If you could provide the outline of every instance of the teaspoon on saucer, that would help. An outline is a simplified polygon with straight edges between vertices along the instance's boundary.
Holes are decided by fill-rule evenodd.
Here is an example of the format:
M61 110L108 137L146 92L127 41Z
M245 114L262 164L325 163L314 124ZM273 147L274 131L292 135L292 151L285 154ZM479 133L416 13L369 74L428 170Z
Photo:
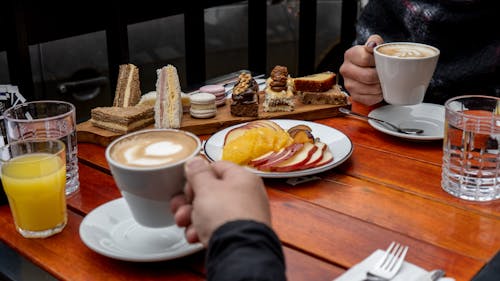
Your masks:
M384 120L368 116L353 112L346 108L341 108L343 107L339 108L339 111L345 114L347 114L363 118L368 120L369 119L373 120L382 124L388 126L394 130L401 133L413 135L417 134L421 134L425 131L424 130L415 128L402 128Z

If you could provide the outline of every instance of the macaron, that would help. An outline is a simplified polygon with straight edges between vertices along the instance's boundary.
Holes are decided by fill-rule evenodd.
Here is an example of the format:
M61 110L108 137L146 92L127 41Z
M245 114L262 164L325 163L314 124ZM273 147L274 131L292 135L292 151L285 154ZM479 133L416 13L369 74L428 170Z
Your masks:
M226 104L226 100L225 89L222 85L205 85L199 89L199 92L207 93L212 94L216 97L216 105L219 106L224 105Z
M213 94L205 93L198 93L190 96L190 101L191 105L190 110L190 115L195 118L211 118L215 116L217 110L215 100L216 102L216 98Z

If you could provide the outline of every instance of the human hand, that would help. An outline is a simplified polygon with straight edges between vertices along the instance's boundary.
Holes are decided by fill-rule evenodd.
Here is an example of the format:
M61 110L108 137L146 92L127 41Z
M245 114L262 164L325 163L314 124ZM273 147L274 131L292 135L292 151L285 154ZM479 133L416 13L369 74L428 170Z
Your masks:
M344 86L354 100L367 105L373 105L383 100L382 92L380 82L375 67L375 62L373 53L373 49L384 42L382 38L378 35L371 35L368 39L365 45L360 45L354 46L347 50L344 55L344 61L339 70L344 80Z
M203 158L195 157L186 163L185 170L187 182L184 194L175 196L171 200L172 211L174 212L177 225L186 228L186 238L189 243L199 242L207 246L209 240L215 230L227 222L237 220L252 220L271 225L270 210L267 195L261 178L239 166L230 162L220 161L209 164Z

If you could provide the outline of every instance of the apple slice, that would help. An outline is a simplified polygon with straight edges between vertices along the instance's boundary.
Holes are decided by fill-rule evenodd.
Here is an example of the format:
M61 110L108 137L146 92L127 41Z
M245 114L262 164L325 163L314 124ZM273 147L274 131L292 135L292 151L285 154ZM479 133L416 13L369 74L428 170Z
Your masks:
M316 163L320 162L323 158L324 153L327 147L326 144L319 142L318 142L314 144L318 148L311 157L308 162L307 162L300 168L303 169L307 169L315 166L317 164Z
M276 157L272 159L261 165L255 167L259 170L266 171L270 171L272 167L277 164L287 160L288 159L294 156L299 151L300 151L303 146L303 144L297 144L295 143L288 146L285 149L285 153L283 153L278 157Z
M257 120L250 123L248 123L253 125L251 126L267 127L273 129L277 131L283 130L278 124L273 121L269 120Z
M331 162L334 158L333 159L333 154L331 153L329 149L328 149L324 152L322 160L318 162L312 167L311 168L319 167Z
M227 132L224 138L224 145L237 138L243 135L249 128L248 128L245 126L240 126L242 127L237 127L232 129Z
M271 166L271 171L282 172L286 172L295 170L299 170L304 164L308 162L311 157L318 148L316 145L309 143L304 143L302 149L297 152L294 156L287 159Z
M256 167L257 166L262 165L273 159L278 159L276 158L283 156L286 152L287 154L286 147L284 147L277 151L271 151L263 155L249 161L248 165Z

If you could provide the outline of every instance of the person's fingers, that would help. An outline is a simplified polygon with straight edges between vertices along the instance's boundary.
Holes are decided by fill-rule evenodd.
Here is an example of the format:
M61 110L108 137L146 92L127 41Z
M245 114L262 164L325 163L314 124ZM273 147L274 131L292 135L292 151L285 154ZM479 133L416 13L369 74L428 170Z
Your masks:
M375 68L371 67L361 67L352 63L345 63L341 65L341 66L339 71L344 78L344 80L349 79L355 80L367 85L380 84L379 80L378 75Z
M186 196L183 194L176 194L178 195L174 195L170 200L170 206L172 213L176 213L179 208L180 207L188 203Z
M186 179L192 190L196 195L196 189L204 186L211 181L217 178L217 176L212 168L208 162L204 159L200 157L194 157L188 161L185 165L185 171Z
M374 58L372 53L366 51L364 46L358 45L347 50L344 54L344 61L343 65L348 64L353 64L360 67L374 67L375 63Z
M200 242L200 240L196 231L193 225L188 225L185 230L185 234L186 240L190 243L195 243Z
M187 203L191 203L193 201L194 197L194 193L192 188L188 181L185 185L184 187L184 191L185 199Z
M239 174L242 172L247 172L246 170L242 170L241 167L236 164L232 162L226 161L217 161L212 164L212 167L214 171L217 176L217 178L222 179L228 176L237 178L237 174Z
M374 34L369 37L364 46L366 51L370 53L373 53L373 50L376 46L384 43L384 41L382 37L376 34Z
M181 205L177 210L174 215L174 218L177 225L181 227L185 227L191 224L192 223L191 216L193 208L192 205Z

